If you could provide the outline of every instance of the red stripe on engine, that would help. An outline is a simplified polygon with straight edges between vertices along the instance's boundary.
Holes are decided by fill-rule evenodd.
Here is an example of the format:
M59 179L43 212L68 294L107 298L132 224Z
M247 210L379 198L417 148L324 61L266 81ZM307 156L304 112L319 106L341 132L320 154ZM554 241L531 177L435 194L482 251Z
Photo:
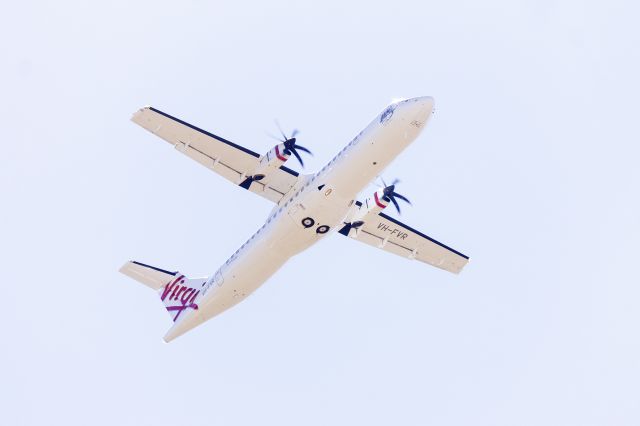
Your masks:
M386 204L382 204L379 199L378 196L377 192L374 193L374 198L377 205L382 208L384 209L386 206Z
M281 155L279 150L279 146L277 145L276 144L275 150L277 158L281 160L282 161L287 161L288 158Z

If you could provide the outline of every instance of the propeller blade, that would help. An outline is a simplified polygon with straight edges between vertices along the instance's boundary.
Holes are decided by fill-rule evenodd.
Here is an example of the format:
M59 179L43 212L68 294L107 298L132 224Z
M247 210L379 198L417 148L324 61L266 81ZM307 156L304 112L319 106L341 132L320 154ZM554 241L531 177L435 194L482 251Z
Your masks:
M294 147L295 149L300 150L307 153L311 155L313 155L311 151L308 149L302 146L296 144Z
M385 179L381 177L381 180L383 184L383 187L387 188L386 187L388 186L384 180Z
M393 195L393 196L398 198L406 202L410 205L411 205L411 201L402 195L394 192Z
M280 142L285 142L280 138L275 136L269 133L266 134L271 138L276 140Z
M279 120L275 120L276 125L282 136L283 140L284 141L288 140L278 121Z
M399 214L401 214L401 210L399 206L399 205L395 199L396 198L392 196L390 198L393 203Z
M400 181L397 177L392 183L391 186L395 186L396 184L400 183Z
M287 156L293 154L304 168L304 163L300 155L297 151L298 150L302 151L311 155L313 155L310 150L302 146L296 144L296 137L299 133L298 129L293 130L290 137L287 137L280 124L278 120L274 120L274 121L282 137L282 139L274 136L269 133L267 133L268 136L281 142L284 144L284 152Z
M304 166L304 164L302 159L295 148L292 148L291 151L293 153L300 163L303 168Z

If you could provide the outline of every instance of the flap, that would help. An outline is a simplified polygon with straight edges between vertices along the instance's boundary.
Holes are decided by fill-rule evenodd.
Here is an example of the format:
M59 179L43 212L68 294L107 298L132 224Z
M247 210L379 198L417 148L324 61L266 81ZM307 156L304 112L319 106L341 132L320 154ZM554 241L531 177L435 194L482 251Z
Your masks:
M444 270L458 274L469 261L469 257L450 247L422 233L383 213L365 215L363 219L363 224L357 227L346 224L339 233L370 245L406 258L418 260Z

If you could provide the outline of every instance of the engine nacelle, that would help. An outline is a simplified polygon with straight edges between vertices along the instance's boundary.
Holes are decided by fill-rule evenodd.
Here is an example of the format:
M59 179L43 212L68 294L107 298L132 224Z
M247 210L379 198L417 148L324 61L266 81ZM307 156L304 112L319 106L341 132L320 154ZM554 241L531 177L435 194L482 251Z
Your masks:
M387 207L390 201L385 200L384 189L380 189L374 193L372 197L367 198L364 203L356 201L356 209L355 211L349 220L351 223L362 222L366 216L373 217Z
M387 207L390 201L385 200L384 192L384 188L375 192L372 197L367 198L364 203L357 201L355 203L355 209L345 219L344 226L337 232L348 236L352 229L356 232L368 220L370 220Z
M356 200L355 207L349 213L345 219L344 226L339 232L347 236L353 228L357 232L360 227L366 222L374 219L383 209L387 207L389 203L393 203L399 214L400 208L397 200L401 200L406 203L412 204L404 195L395 192L396 184L400 182L396 178L390 185L380 189L373 194L373 197L366 199L364 204Z
M240 185L247 190L253 181L258 181L262 184L266 185L273 174L273 171L280 168L290 157L292 153L286 153L285 145L283 143L275 146L269 151L261 157L258 166L251 175L246 177L246 178Z
M273 148L260 158L260 165L257 170L255 174L260 173L264 174L268 174L267 171L280 168L290 157L291 153L287 151L284 144L277 144Z

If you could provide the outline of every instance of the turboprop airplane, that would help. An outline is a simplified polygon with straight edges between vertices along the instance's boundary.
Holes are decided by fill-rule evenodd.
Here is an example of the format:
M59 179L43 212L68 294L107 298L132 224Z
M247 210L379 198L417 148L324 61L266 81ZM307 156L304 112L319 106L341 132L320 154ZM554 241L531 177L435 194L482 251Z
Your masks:
M308 248L333 231L341 235L406 258L418 260L450 272L459 273L469 260L467 256L402 223L382 212L390 203L400 212L398 201L410 202L407 198L396 192L397 180L383 187L362 201L356 199L359 193L382 172L389 163L417 138L432 114L434 102L430 96L393 102L316 174L300 174L283 165L293 156L304 166L300 153L311 153L308 149L297 144L297 130L288 137L281 131L282 142L263 155L208 132L152 107L144 107L133 114L132 121L168 142L181 152L245 190L267 199L275 204L264 225L247 241L210 277L190 279L181 273L162 269L135 261L126 262L120 271L157 291L174 323L163 339L168 342L244 300L267 280L292 257Z

